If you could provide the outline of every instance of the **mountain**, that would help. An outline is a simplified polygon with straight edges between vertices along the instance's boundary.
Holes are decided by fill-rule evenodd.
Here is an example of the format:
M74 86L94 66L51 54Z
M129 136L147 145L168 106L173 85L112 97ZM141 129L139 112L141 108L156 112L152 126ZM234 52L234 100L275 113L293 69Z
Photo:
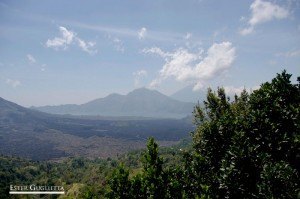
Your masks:
M198 100L201 104L205 98L206 100L206 96L207 92L206 90L193 91L193 89L194 85L189 85L171 95L169 96L172 98L180 101L187 102L198 103Z
M163 119L127 117L115 117L85 116L54 115L22 107L14 103L8 101L0 97L0 154L18 156L36 160L45 160L60 159L66 157L81 156L94 158L99 157L105 158L115 156L136 149L145 147L145 140L150 136L157 139L161 146L165 146L173 144L186 137L193 128L190 117L179 119ZM118 97L117 95L113 95L109 98ZM134 96L136 94L130 93Z
M12 102L6 100L0 97L0 125L1 127L13 125L21 125L25 126L42 124L44 119L50 116L48 114L29 109L18 105Z
M114 116L138 116L158 118L181 118L191 114L193 110L194 103L181 102L181 101L173 99L155 90L150 90L145 88L141 88L132 91L126 95L115 94L111 94L106 97L97 99L84 104L78 105L74 105L70 104L68 105L50 106L36 107L32 107L33 109L48 113L57 114L85 115L91 115Z
M40 139L39 135L44 135L37 132L49 132L50 129L45 127L45 119L47 118L47 114L27 109L16 104L5 100L2 98L0 98L0 153L7 155L14 155L29 158L38 159L42 159L55 158L65 156L64 152L55 148L51 142L46 142Z

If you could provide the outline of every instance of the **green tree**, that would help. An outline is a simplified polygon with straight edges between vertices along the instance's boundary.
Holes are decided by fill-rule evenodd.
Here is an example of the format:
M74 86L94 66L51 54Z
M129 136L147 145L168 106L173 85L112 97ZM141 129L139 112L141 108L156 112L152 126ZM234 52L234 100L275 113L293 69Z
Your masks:
M249 95L244 91L240 96L236 96L234 102L229 102L223 89L218 89L217 94L209 90L206 103L204 108L196 107L195 118L202 123L198 125L194 135L194 152L192 160L193 176L198 184L207 185L209 188L209 193L214 198L296 198L299 191L299 151L300 147L299 143L300 121L299 115L300 109L300 95L299 84L292 84L290 80L291 75L284 72L275 78L269 83L262 84L261 88Z
M162 158L159 157L158 150L158 146L156 142L155 142L153 138L149 138L147 145L147 151L143 156L143 175L144 185L146 189L147 198L157 198L161 197L165 195L165 191L163 175L163 162Z
M118 166L118 167L113 173L109 181L109 184L111 189L108 193L107 196L108 198L121 199L129 199L131 198L130 191L131 187L131 183L129 179L129 172L122 164Z
M110 185L114 198L128 197L135 198L243 198L296 198L300 196L300 178L299 174L300 154L300 77L297 84L292 84L290 80L291 76L284 71L270 82L262 84L261 88L249 94L244 90L239 96L235 96L233 102L227 97L223 88L218 88L217 92L208 89L207 99L204 103L204 107L196 106L194 112L196 128L192 135L193 139L193 148L183 154L184 164L180 167L165 168L162 159L159 155L157 144L152 137L148 140L147 149L143 156L143 172L129 180L127 170L120 168L114 173Z

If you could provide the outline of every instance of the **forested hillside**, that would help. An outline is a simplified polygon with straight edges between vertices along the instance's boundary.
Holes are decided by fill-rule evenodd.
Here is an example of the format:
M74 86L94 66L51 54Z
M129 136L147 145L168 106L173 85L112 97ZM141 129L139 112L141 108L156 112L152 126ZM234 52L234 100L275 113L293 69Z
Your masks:
M97 159L87 159L81 157L65 159L59 162L34 161L10 156L0 156L0 198L26 198L26 196L9 196L9 184L20 185L28 185L32 184L41 185L62 185L66 191L66 194L58 197L61 198L104 198L109 189L109 185L108 183L113 172L118 166L121 163L130 169L130 175L132 176L141 172L141 156L146 150L135 150L117 158ZM180 143L172 147L162 148L159 153L164 159L164 164L167 166L177 165L182 163L181 151L184 147L186 149L190 147L191 141L190 139L180 140ZM37 198L49 198L49 196L44 196L38 195ZM58 196L53 196L53 198L57 198Z

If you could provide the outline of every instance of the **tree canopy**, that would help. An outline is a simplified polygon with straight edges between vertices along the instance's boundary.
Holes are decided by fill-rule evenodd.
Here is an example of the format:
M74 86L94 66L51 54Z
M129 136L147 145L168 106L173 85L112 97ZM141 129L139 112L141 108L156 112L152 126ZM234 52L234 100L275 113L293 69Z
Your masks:
M153 138L149 139L146 151L143 160L143 169L142 173L130 178L126 169L123 165L116 170L110 180L110 192L107 196L111 198L295 198L300 197L299 179L300 159L300 92L299 77L297 84L291 84L291 75L284 71L269 82L263 83L259 89L247 94L246 89L231 101L223 88L219 88L216 93L209 89L203 108L199 105L195 107L194 114L196 129L192 134L194 147L183 154L184 164L180 167L164 167L163 161L158 152L158 147Z

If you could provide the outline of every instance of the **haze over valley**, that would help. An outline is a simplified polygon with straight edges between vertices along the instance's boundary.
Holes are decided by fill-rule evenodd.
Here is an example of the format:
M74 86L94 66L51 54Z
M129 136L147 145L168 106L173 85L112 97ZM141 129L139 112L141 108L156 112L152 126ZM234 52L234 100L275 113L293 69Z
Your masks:
M93 107L87 110L96 110L96 116L87 115L83 116L85 112L58 112L61 114L66 114L77 113L77 116L67 115L54 115L26 108L0 98L0 153L6 155L13 155L38 160L47 160L78 156L89 158L102 157L100 158L114 157L132 150L143 148L145 147L145 141L150 136L156 138L162 146L167 146L175 144L181 139L186 138L193 127L191 113L193 104L180 102L169 98L155 91L143 89L134 91L128 96L135 100L126 99L126 96L115 95L115 101L111 100L112 94L103 100L95 100L96 103L87 103ZM107 111L102 115L100 110L103 108L103 103L110 103L110 110L122 102L118 100L123 100L123 105L130 109L122 109L122 114L115 112L119 117L111 117L113 114L107 116ZM172 116L176 118L179 114L184 117L179 119L174 119L160 118L162 116ZM149 102L147 106L141 106L148 98L155 99L153 103ZM161 107L162 111L158 110L158 106L165 105L170 102L171 107ZM57 110L65 111L66 109L60 107ZM130 107L136 105L136 109ZM100 101L99 106L96 101ZM146 113L151 110L150 114ZM158 100L162 100L161 104Z

